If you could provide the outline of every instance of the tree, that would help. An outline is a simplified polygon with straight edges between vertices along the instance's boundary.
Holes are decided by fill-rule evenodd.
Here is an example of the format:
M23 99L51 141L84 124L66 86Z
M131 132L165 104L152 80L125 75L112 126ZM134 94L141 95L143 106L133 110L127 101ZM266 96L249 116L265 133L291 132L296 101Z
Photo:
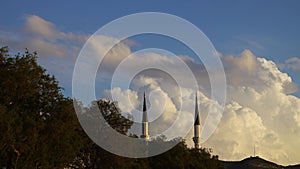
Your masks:
M212 150L212 149L203 148L197 149L192 148L192 149L189 150L190 156L189 164L189 168L194 169L223 169L226 167L218 160L218 156L212 155L211 156Z
M78 146L73 142L79 137L73 131L78 128L78 124L74 115L73 110L72 101L61 94L61 90L55 77L47 74L45 69L38 65L37 60L37 52L30 53L27 49L23 55L19 53L13 57L9 52L8 46L0 48L0 129L1 133L0 142L0 167L13 168L50 168L61 167L73 161Z
M128 130L129 130L133 123L130 119L132 117L123 117L118 106L116 102L112 102L108 100L100 99L99 100L92 102L90 107L85 107L81 104L77 102L75 106L81 107L78 109L82 110L81 118L85 118L92 127L94 127L95 133L98 133L99 137L103 137L100 133L103 132L108 128L106 127L111 127L121 134L127 135ZM88 137L82 129L81 134L85 146L81 149L81 153L77 159L77 161L81 161L81 165L77 165L77 168L91 168L95 169L118 168L131 168L131 166L133 159L118 156L106 151L97 145L92 141ZM102 126L97 126L99 118L98 113L101 113L103 117L106 121L106 125ZM97 132L97 130L101 130L102 132Z

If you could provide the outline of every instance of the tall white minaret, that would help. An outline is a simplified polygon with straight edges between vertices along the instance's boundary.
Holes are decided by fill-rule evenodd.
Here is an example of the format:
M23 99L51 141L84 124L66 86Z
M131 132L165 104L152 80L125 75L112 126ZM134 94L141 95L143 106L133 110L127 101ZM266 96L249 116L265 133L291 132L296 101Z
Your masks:
M146 101L146 97L144 92L144 96L143 109L142 125L142 134L143 135L139 136L147 141L151 140L150 139L150 137L148 133L148 121L147 112Z
M200 147L200 137L201 139L200 130L200 115L198 109L197 93L196 91L195 104L195 115L194 130L194 135L193 139L195 146L196 149L199 149Z

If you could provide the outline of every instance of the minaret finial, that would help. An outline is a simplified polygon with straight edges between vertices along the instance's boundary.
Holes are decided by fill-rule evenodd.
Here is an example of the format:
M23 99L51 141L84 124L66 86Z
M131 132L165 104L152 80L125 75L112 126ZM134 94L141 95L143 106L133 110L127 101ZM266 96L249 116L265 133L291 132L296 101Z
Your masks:
M146 99L146 93L144 92L143 108L143 117L142 122L148 122L147 110Z
M198 106L197 92L196 91L195 102L195 120L194 125L200 125L200 120Z

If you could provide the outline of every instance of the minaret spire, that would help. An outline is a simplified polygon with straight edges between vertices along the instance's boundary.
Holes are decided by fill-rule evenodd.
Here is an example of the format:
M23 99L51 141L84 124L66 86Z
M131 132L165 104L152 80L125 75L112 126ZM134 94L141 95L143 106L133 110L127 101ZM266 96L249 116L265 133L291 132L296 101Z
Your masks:
M142 134L143 135L139 136L147 141L149 141L150 137L148 133L148 119L147 112L146 99L146 95L144 91L144 95L143 110L142 125Z
M198 108L198 104L197 93L196 91L195 102L195 115L194 130L194 135L193 139L195 146L196 149L199 149L200 147L200 137L201 139L200 132L200 116Z
M200 120L199 116L198 103L197 94L196 92L195 103L195 120L194 125L200 125Z

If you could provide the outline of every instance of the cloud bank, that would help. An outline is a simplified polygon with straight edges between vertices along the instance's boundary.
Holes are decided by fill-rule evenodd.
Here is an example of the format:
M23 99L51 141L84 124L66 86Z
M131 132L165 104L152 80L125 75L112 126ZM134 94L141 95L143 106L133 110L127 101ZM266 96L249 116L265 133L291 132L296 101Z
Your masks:
M262 58L257 58L250 50L246 50L238 56L220 56L223 62L228 83L227 100L223 116L217 129L213 135L207 141L203 143L203 146L213 148L214 152L219 155L221 159L228 160L240 160L246 157L253 155L253 149L256 148L256 154L264 158L283 164L299 163L300 155L295 147L299 147L300 139L300 99L294 96L289 94L297 89L289 75L279 70L277 65L272 61ZM166 133L168 138L181 136L179 131L185 128L191 128L193 123L194 103L195 93L194 89L187 86L181 88L183 95L179 95L177 84L167 77L161 72L154 72L150 70L139 74L132 81L132 90L130 89L123 91L119 88L112 89L115 95L121 98L128 96L127 101L120 99L120 107L133 115L134 118L140 120L141 116L136 111L141 109L142 92L145 91L151 95L152 90L157 97L149 97L149 101L151 105L148 113L150 117L150 135L156 135L170 127L177 117L182 120L173 129L173 131ZM198 72L194 75L200 83L199 85L201 120L203 126L206 117L209 105L212 101L209 97L209 91L206 83L201 83L209 81L208 77L201 63L197 63L190 59L186 60L185 57L179 56L189 65L193 72ZM150 54L144 58L144 63L141 59L138 63L145 64L154 60L157 62L172 62L172 59L158 54ZM191 130L186 139L189 146L193 146ZM184 110L180 110L182 104L186 104L189 108ZM134 126L132 132L139 132L139 126ZM108 90L104 93L109 96L110 91ZM129 99L131 106L126 106ZM161 115L156 113L161 111Z

